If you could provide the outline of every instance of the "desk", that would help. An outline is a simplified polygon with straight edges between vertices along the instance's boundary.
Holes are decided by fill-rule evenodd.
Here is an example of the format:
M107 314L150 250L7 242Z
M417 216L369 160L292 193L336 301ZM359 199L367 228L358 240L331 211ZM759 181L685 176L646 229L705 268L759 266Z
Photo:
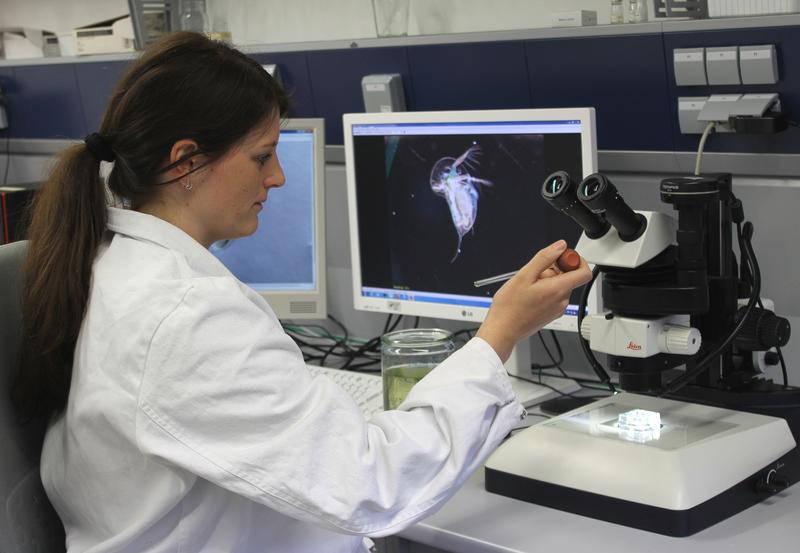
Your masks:
M389 551L404 553L443 551L458 553L538 553L590 551L596 553L750 553L794 552L800 550L800 483L777 495L695 535L683 538L674 538L596 520L508 498L485 491L483 467L467 481L463 487L438 513L398 534L403 540L389 539ZM417 544L422 544L436 548L432 549Z

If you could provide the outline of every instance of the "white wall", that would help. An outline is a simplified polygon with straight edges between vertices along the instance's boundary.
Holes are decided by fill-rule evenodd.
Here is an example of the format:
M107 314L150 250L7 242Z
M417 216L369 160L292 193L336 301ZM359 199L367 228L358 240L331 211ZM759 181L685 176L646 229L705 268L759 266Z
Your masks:
M237 44L279 43L322 40L343 40L376 37L376 29L371 0L305 0L290 2L278 0L242 0L228 4L229 25ZM419 35L550 27L551 12L582 8L597 10L600 24L609 22L609 0L472 0L409 0L408 35ZM375 0L396 4L398 0Z
M222 14L227 16L229 26L236 44L255 44L354 39L376 37L376 31L371 0L207 0L209 15ZM600 24L609 22L609 0L409 0L408 34L433 34L549 27L551 12L582 8L596 10ZM0 27L20 26L38 28L58 32L128 13L128 0L0 0Z

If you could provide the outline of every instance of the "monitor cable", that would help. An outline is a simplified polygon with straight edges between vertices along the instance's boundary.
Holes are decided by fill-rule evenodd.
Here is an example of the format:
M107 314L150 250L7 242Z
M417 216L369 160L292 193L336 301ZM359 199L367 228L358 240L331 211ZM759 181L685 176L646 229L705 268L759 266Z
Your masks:
M336 336L323 326L314 324L298 325L284 323L283 328L292 339L298 344L306 361L318 361L323 367L331 357L343 358L352 365L347 368L354 369L363 368L380 362L380 357L373 351L358 352L367 342L351 338L345 326L333 317L328 317L342 329L343 336ZM357 359L361 359L365 361L357 364L351 364Z
M354 364L355 360L370 353L375 353L380 354L381 339L382 335L395 330L403 318L403 315L397 315L394 321L392 320L393 314L388 315L384 325L384 330L382 334L372 338L356 349L353 353L341 368L349 370L365 369L370 366L380 362L380 358L375 359L364 363Z
M564 370L561 366L564 360L564 355L557 337L554 331L548 329L550 333L557 352L557 358L552 353L544 338L543 331L541 330L537 332L537 335L545 352L549 358L551 362L550 364L545 364L531 363L531 369L540 372L544 369L556 368L566 379L567 376Z
M349 333L347 329L339 320L332 316L333 315L328 314L328 319L338 326L342 331L343 337L339 340L335 341L333 345L327 350L323 356L320 361L320 366L325 366L325 363L330 355L336 350L336 348L344 346L347 347L347 341L349 337Z

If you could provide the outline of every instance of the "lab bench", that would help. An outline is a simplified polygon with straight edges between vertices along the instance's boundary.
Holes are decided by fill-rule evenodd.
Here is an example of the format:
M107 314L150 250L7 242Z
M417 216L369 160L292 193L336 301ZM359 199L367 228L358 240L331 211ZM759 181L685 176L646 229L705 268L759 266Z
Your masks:
M739 553L796 551L800 540L800 487L794 486L736 515L692 536L680 538L665 536L589 518L489 493L484 488L484 473L482 467L472 475L461 489L438 512L427 519L386 540L383 546L386 553L541 553L550 551L606 553L707 553L712 552Z

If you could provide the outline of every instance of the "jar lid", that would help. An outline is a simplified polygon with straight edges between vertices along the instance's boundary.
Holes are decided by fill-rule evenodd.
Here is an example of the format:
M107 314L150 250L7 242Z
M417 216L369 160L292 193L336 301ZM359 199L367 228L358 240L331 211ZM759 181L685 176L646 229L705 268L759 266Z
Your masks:
M387 333L381 336L381 341L383 346L400 347L421 347L441 345L452 341L452 333L446 330L435 328L414 328L399 330Z

